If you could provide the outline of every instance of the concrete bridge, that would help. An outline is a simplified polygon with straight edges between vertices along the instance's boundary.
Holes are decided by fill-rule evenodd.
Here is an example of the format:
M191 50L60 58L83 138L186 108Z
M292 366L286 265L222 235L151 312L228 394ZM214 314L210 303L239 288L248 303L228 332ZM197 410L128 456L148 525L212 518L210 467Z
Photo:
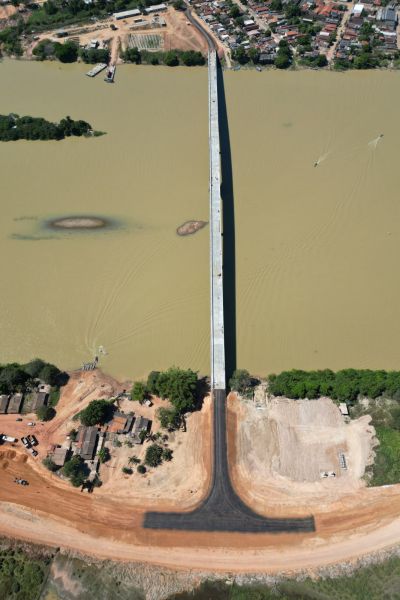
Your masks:
M299 518L270 518L257 514L240 499L233 488L230 478L227 448L226 418L225 345L223 287L223 254L224 250L222 224L221 169L219 107L218 91L222 78L217 56L212 44L209 42L209 61L208 65L209 85L209 140L210 162L210 237L211 319L211 391L213 399L213 459L211 480L207 496L198 508L189 512L150 512L145 515L143 527L153 529L160 529L215 532L226 531L248 533L311 532L315 529L313 517ZM195 26L201 30L201 26L196 22Z
M210 165L209 186L210 208L210 272L211 278L210 285L211 299L211 390L225 390L226 385L225 364L224 310L223 287L223 258L222 219L221 180L221 164L218 103L217 67L217 56L215 51L209 51L209 82L209 155Z

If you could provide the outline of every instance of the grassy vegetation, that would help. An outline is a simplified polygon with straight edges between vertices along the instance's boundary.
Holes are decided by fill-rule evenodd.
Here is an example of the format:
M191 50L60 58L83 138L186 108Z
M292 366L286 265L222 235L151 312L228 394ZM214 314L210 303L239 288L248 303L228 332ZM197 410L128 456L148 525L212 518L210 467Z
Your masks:
M389 484L394 484L400 482L400 432L388 427L380 426L376 428L376 432L380 445L375 450L376 456L372 470L372 476L369 482L370 486L379 486Z
M270 587L264 585L248 586L227 585L221 582L211 583L206 581L196 592L173 595L169 600L220 600L398 600L400 596L400 558L394 557L381 564L360 568L350 576L343 576L335 578L322 578L318 580L307 579L303 581L286 581Z
M35 600L37 599L45 577L48 566L47 559L43 560L35 558L31 558L21 551L12 549L4 549L0 551L0 598L3 600Z

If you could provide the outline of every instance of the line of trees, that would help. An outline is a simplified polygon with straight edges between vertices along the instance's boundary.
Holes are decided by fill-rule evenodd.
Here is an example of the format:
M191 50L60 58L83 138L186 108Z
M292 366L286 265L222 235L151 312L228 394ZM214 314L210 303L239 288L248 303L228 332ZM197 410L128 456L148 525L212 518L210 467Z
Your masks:
M82 120L73 120L68 116L63 119L58 123L52 123L43 118L27 116L20 117L14 113L9 115L0 115L0 141L15 141L20 139L31 140L60 140L70 136L87 136L92 132L92 128L90 124Z
M120 54L124 61L136 64L142 64L142 63L155 65L176 66L182 65L187 66L201 66L205 64L205 59L201 52L192 50L185 51L175 49L164 52L160 51L155 52L145 51L140 51L135 47L126 50Z
M0 366L0 393L5 394L9 394L17 392L23 392L35 385L34 379L38 379L52 386L57 387L64 385L68 379L68 375L60 371L55 365L46 362L40 359L35 359L25 364L11 363Z
M295 399L302 398L313 399L324 396L354 404L359 396L363 396L374 399L381 396L400 401L400 371L368 370L346 369L335 372L327 370L310 371L296 370L284 371L278 375L272 374L268 378L269 391L276 396L284 396Z
M56 59L64 63L71 63L76 62L79 56L86 64L104 63L108 63L110 59L110 53L108 49L104 48L79 48L78 44L70 40L63 43L58 42L48 39L43 39L37 44L33 50L33 54L37 60Z

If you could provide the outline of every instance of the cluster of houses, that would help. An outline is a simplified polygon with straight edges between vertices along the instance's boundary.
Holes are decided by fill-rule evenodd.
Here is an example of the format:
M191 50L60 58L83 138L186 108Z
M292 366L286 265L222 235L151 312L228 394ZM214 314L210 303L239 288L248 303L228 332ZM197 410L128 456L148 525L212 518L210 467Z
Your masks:
M70 434L62 445L51 447L48 455L51 459L58 467L62 467L68 459L75 455L80 456L86 464L90 470L89 481L93 481L97 476L99 465L99 461L97 455L99 451L108 442L114 445L119 442L125 442L135 444L142 444L146 436L150 433L151 429L152 421L142 416L137 416L133 413L129 414L117 411L113 414L113 419L103 427L93 426L80 426L76 434L72 440Z
M37 412L37 410L43 406L47 405L51 388L51 386L46 384L40 384L37 390L28 395L18 392L10 395L4 394L0 395L0 414L20 414L24 408L24 412ZM26 406L24 406L24 402L26 402Z
M352 60L355 53L363 48L367 42L365 32L365 24L370 26L371 33L369 37L373 36L380 53L391 55L398 50L398 39L397 30L398 20L397 9L394 5L389 5L385 7L381 7L381 0L364 0L363 3L359 3L355 4L350 17L346 23L345 27L336 49L336 58Z
M234 54L241 47L247 52L253 48L257 51L260 64L270 64L274 62L280 41L285 39L292 48L295 55L300 53L303 58L312 58L322 54L328 59L335 58L329 50L336 40L340 26L344 25L336 50L338 57L346 56L350 47L355 45L359 47L358 33L364 21L371 22L379 34L384 50L397 50L397 12L394 6L381 7L382 0L368 0L362 4L356 4L351 12L346 0L336 2L329 0L270 0L264 3L257 0L248 0L240 19L233 15L232 8L235 4L230 0L190 0L195 10L225 47ZM287 6L296 7L297 20L289 17ZM301 47L305 33L311 33L306 49Z

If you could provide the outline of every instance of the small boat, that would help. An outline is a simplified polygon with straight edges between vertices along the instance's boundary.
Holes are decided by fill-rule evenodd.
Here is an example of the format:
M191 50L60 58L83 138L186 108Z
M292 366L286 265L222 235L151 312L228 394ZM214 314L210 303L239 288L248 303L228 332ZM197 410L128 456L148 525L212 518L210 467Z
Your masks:
M106 78L105 76L104 81L109 83L113 83L116 69L115 65L111 65L107 71Z
M242 68L240 67L242 66L238 65L234 67L233 66L233 71L238 71Z
M262 71L262 68L261 67L257 65L256 68L257 71L260 72Z

